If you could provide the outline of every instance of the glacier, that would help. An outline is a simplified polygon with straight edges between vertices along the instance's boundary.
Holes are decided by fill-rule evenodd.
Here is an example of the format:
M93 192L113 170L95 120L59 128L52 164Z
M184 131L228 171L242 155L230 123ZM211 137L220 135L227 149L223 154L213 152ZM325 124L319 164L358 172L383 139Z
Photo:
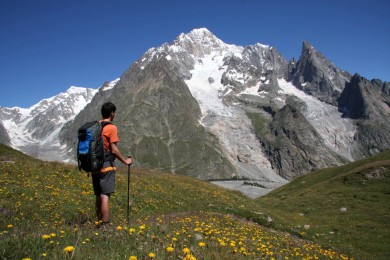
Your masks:
M223 150L227 157L237 169L237 176L231 176L242 180L228 181L216 181L212 183L231 189L236 189L251 197L256 197L264 194L277 187L288 182L278 175L272 168L271 164L262 151L261 144L257 139L251 121L247 116L244 110L238 106L228 106L223 103L222 96L230 86L223 86L220 80L226 69L222 69L224 56L219 53L212 53L196 60L198 61L190 72L193 76L186 83L193 96L198 102L201 108L202 116L200 123L219 138ZM266 188L259 187L252 185L246 185L244 180L252 180ZM209 77L216 79L210 84ZM225 54L231 53L226 50Z

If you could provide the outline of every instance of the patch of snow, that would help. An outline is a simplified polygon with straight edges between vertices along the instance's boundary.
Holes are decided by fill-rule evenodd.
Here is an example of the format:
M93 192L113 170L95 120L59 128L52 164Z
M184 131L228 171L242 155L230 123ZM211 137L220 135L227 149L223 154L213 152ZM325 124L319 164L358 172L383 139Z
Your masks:
M252 87L249 87L239 93L239 95L247 94L250 95L255 95L253 96L261 95L268 93L264 91L258 92L259 86L262 83L258 83L258 84Z
M121 78L118 78L114 80L109 83L108 86L103 87L103 89L101 90L106 91L112 89L118 82L120 79Z
M260 43L256 43L255 46L258 46L262 48L270 48L270 46L269 45L265 45Z

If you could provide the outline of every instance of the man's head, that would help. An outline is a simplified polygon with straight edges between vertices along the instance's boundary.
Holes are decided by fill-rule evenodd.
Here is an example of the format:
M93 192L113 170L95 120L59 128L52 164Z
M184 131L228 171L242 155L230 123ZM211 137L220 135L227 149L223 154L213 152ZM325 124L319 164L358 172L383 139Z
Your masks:
M103 119L108 119L109 117L111 121L112 121L115 115L116 110L116 106L111 102L107 102L102 105L101 112Z

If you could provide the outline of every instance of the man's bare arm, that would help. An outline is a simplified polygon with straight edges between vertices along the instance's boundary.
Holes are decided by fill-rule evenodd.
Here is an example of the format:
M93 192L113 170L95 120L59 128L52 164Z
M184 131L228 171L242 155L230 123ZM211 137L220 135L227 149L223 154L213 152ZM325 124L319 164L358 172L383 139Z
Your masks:
M117 143L111 143L111 149L112 153L116 156L116 158L122 162L123 163L127 165L131 164L132 163L132 159L131 157L129 158L124 157L121 153L119 149L116 144Z

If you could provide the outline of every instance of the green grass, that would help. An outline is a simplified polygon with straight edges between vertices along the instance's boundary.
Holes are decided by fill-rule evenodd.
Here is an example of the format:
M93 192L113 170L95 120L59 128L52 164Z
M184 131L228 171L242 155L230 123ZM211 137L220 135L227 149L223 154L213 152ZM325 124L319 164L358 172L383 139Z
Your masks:
M276 226L325 246L331 246L359 259L390 259L390 198L390 152L387 151L370 158L352 163L339 167L326 169L302 176L259 199L258 203L275 220Z
M376 192L389 186L384 179L375 187L370 184L372 179L363 183L359 179L349 178L348 171L354 171L355 166L346 166L346 170L336 174L331 170L309 175L307 180L299 179L259 200L252 200L237 192L229 191L206 182L183 176L136 168L132 168L130 192L133 203L130 213L130 222L127 224L127 168L120 168L117 173L116 192L111 199L111 225L104 229L95 229L94 199L90 177L73 166L57 163L42 162L0 145L0 259L129 259L131 255L139 259L244 259L347 259L351 257L373 258L381 253L386 254L387 247L380 243L371 243L361 246L359 238L366 236L376 237L376 241L382 240L388 244L388 207ZM369 211L382 216L370 219L359 216L368 202L374 205ZM333 202L320 201L320 194L315 194L325 183L329 189L322 188L324 195ZM356 185L360 189L367 187L377 195L356 193ZM361 203L348 204L349 196L366 196L358 199ZM352 226L356 219L362 220L358 226ZM347 211L340 214L339 207L346 207ZM376 228L387 228L383 233ZM348 240L348 235L354 235L354 239ZM310 229L301 228L309 223ZM343 188L339 192L335 184ZM348 193L342 185L349 187ZM372 219L381 220L377 224ZM270 223L269 216L274 220ZM374 165L379 160L373 160Z

